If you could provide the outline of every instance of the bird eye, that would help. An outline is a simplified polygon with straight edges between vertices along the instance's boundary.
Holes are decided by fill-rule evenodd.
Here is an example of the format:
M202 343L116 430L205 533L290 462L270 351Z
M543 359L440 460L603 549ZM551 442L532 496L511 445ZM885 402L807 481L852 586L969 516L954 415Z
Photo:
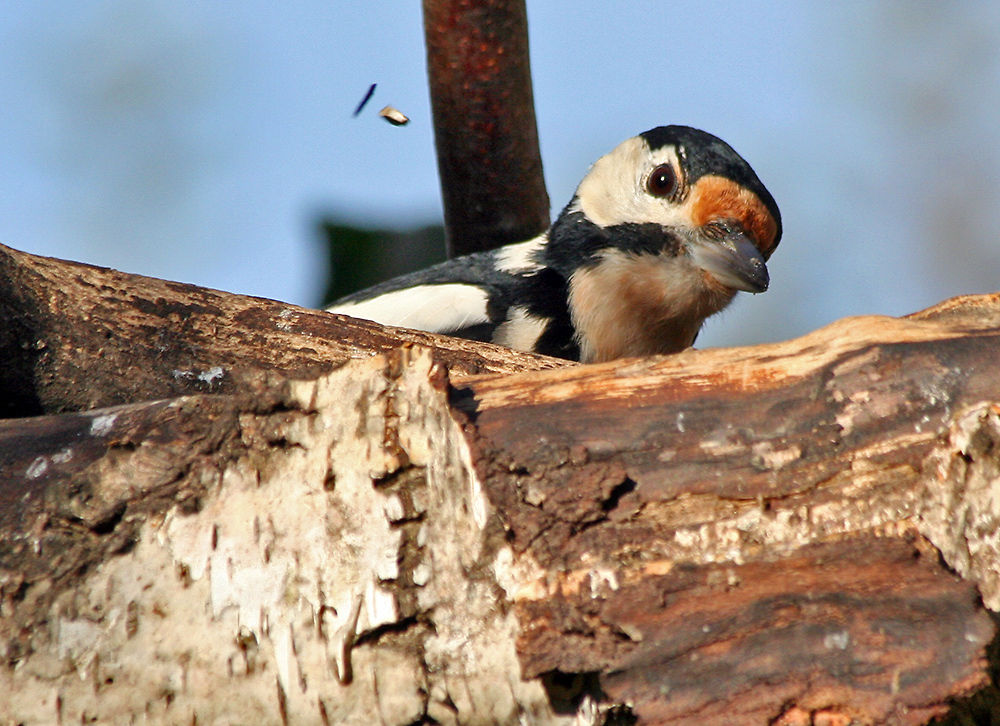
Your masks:
M654 196L665 197L672 195L676 187L676 177L673 168L670 164L662 164L654 169L647 179L647 187L649 192Z

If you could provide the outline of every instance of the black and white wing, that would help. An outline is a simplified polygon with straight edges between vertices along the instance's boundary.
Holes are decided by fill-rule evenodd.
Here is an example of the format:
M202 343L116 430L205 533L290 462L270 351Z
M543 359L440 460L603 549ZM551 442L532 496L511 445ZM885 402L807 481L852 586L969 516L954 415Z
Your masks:
M576 350L567 310L565 281L540 261L547 238L543 235L527 242L509 245L496 250L461 257L387 281L340 299L326 310L390 325L496 343L518 349L574 358Z
M490 285L475 273L484 263L475 255L450 261L387 281L340 299L326 310L390 325L487 341L491 340L496 323L491 320L489 312L491 297L494 301L501 296L505 281Z

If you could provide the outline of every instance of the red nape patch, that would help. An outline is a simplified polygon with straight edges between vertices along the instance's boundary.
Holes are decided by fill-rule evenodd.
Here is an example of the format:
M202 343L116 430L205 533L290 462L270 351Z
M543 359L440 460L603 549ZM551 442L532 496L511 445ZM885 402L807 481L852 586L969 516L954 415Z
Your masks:
M764 258L768 258L775 245L775 238L777 231L777 223L765 205L756 195L730 180L722 177L712 175L703 177L696 182L691 191L690 200L692 219L698 227L718 219L732 219L738 221L751 236Z

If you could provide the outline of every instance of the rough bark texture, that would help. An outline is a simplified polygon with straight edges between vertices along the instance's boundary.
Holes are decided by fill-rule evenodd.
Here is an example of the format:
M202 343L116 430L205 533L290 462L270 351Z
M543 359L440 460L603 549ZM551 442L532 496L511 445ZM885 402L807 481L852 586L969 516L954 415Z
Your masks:
M981 665L971 667L993 630L976 597L995 610L1000 606L1000 479L994 452L1000 441L1000 376L992 363L1000 353L1000 298L986 296L951 302L907 319L848 319L796 341L753 348L688 352L672 357L462 382L452 399L470 416L480 471L521 566L533 563L537 579L512 594L522 627L519 650L525 677L554 672L599 674L595 684L614 701L629 702L642 720L657 723L763 723L782 715L776 704L868 722L922 723L940 710L950 690L979 683ZM942 567L938 552L961 577Z
M311 381L266 383L261 397L193 396L58 418L77 431L76 443L36 456L26 467L14 464L22 489L37 493L22 500L19 519L3 529L0 634L6 666L0 671L0 720L11 723L306 723L409 724L432 718L438 723L511 722L523 711L547 720L553 714L540 683L520 680L514 647L515 619L502 607L490 577L470 574L492 557L484 550L487 504L472 472L461 431L449 415L444 381L426 351L358 361ZM102 447L107 451L97 459L86 454ZM36 425L61 428L48 417Z
M529 58L526 8L524 0L423 0L430 91L449 256L458 256L529 239L549 228L549 201L544 182L533 100Z
M495 353L489 345L445 350L457 363L449 379L440 348L402 347L371 357L395 332L375 328L370 349L312 339L308 350L272 352L280 304L184 287L172 293L212 301L219 311L189 308L194 324L179 314L169 285L21 255L24 286L7 285L0 305L34 311L27 327L47 333L44 368L29 346L26 386L65 392L60 407L92 405L86 375L129 404L0 423L0 686L0 721L26 724L73 723L478 723L823 724L920 724L987 682L986 648L1000 600L1000 377L992 363L1000 352L1000 296L960 299L903 320L859 317L782 344L502 375L458 376ZM251 360L225 391L145 401L156 389L157 355L174 356L178 347L201 367ZM306 374L322 346L355 351ZM114 389L106 369L133 373L145 384ZM175 324L169 346L155 355L144 340ZM6 320L0 344L16 351L18 319ZM145 326L107 328L146 308ZM79 314L76 334L50 320ZM274 315L229 314L258 304ZM64 361L96 366L85 375ZM56 382L33 371L59 370Z
M432 348L435 358L457 372L502 372L565 364L551 359L420 332L387 328L365 321L258 298L237 295L24 253L0 245L0 416L25 416L110 406L130 402L198 393L233 393L243 388L240 379L252 370L329 370L344 361L390 351L409 341Z

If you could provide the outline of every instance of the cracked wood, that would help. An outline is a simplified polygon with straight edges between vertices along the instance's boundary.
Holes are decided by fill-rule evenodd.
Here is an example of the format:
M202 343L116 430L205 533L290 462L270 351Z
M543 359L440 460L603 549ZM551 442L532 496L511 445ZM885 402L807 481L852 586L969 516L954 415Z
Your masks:
M0 624L8 666L0 674L12 699L0 712L25 723L143 714L152 724L218 718L259 722L368 723L373 712L390 724L508 722L519 715L540 724L598 723L637 717L644 723L736 724L829 722L919 724L986 681L984 653L993 625L982 604L1000 609L1000 463L1000 382L994 372L1000 314L996 295L951 301L907 319L854 319L778 345L494 377L454 377L449 390L442 360L456 373L551 365L481 344L424 351L414 348L304 371L299 366L346 345L347 359L414 339L377 326L374 341L320 343L294 328L285 338L260 334L254 314L267 326L292 325L299 309L81 266L8 254L2 345L15 359L3 383L48 410L83 409L125 399L131 406L7 422L0 433L7 480L0 523ZM183 391L213 393L144 403L144 398ZM166 355L151 332L162 324L172 338Z
M948 462L978 452L971 468L994 473L989 444L970 448L965 439L995 440L1000 377L982 362L1000 356L1000 296L983 296L945 304L906 319L869 318L847 319L795 341L752 348L687 352L671 357L457 382L452 401L465 415L487 491L528 576L512 594L523 628L518 648L525 674L597 673L600 691L626 703L649 723L758 724L781 715L775 704L795 704L810 711L847 704L861 721L918 724L941 712L948 698L985 683L983 653L994 626L976 598L1000 604L1000 582L985 563L997 563L996 513L980 502L975 526L954 529L954 497L971 504L960 484L944 486ZM979 565L952 556L951 564L974 578L964 581L943 566L931 541L947 553L979 551ZM978 475L981 487L997 492L1000 480ZM964 425L977 432L955 436Z

